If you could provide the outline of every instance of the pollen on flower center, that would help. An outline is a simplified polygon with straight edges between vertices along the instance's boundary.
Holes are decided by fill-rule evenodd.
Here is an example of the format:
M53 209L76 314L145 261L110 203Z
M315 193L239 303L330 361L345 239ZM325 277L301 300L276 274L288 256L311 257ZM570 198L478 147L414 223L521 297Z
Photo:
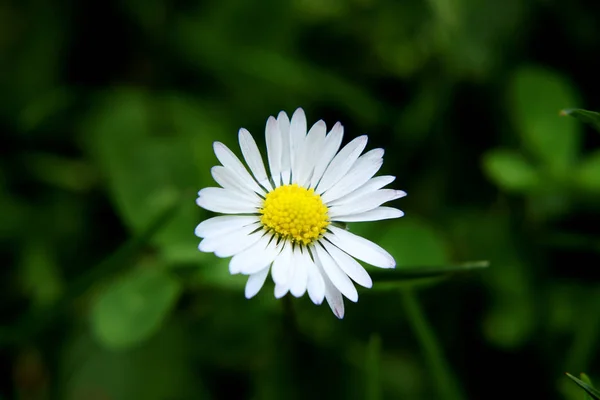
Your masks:
M281 186L268 193L260 210L261 215L260 220L265 228L273 231L279 236L297 243L310 244L324 234L329 223L328 210L318 194L314 193L314 189L306 189L296 184Z

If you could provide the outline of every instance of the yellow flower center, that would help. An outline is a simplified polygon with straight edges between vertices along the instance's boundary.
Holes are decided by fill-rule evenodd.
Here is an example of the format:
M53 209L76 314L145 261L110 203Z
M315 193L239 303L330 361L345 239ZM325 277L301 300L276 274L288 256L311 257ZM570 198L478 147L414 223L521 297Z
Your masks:
M265 229L270 230L282 238L306 245L312 243L325 233L325 229L329 224L327 208L321 199L320 195L314 193L314 189L306 189L296 184L280 186L266 195L263 206L260 210L261 215L260 219Z

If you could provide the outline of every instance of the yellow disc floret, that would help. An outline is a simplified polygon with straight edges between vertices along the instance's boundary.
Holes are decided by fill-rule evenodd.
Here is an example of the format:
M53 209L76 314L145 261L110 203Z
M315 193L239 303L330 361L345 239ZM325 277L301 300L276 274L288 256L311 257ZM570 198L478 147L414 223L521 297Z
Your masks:
M280 237L297 243L306 245L313 242L325 233L325 229L329 224L327 208L321 199L320 195L316 194L313 189L306 189L296 184L280 186L266 195L263 206L260 210L261 215L260 219L265 229L270 230Z

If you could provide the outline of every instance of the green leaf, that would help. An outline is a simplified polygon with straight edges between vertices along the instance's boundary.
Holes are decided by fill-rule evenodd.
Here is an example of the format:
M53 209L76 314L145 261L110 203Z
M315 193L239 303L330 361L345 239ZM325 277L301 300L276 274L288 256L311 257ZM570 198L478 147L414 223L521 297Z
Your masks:
M561 111L561 115L567 116L571 116L577 119L582 122L586 123L592 126L596 130L600 132L600 113L581 109L565 109Z
M27 167L36 178L43 182L63 189L78 192L84 192L90 190L97 182L94 170L84 161L65 158L50 153L32 152L25 155L24 158Z
M94 398L103 399L159 399L163 400L186 399L199 399L206 400L211 398L200 376L194 371L198 361L198 355L192 350L197 339L193 330L184 321L172 320L151 338L139 346L121 351L113 351L103 346L86 330L67 331L60 350L60 359L53 376L57 389L57 398L68 399Z
M147 223L149 219L177 189L168 179L171 165L164 157L168 142L162 146L157 142L167 137L159 135L152 135L151 128L158 129L158 125L152 117L151 106L155 100L143 91L128 89L121 89L106 93L92 108L91 115L84 121L83 128L86 137L89 141L89 146L99 165L107 181L111 196L125 222L134 232L138 232Z
M600 192L600 151L595 151L584 159L575 172L575 183L583 190L596 192Z
M52 117L66 111L68 107L75 103L75 94L63 87L55 88L36 94L26 105L21 111L18 117L21 128L25 131L31 131L41 126L45 123Z
M141 268L109 285L97 299L92 311L92 326L94 334L106 347L114 349L121 349L133 346L146 339L156 332L174 305L180 292L180 283L164 271L156 268Z
M412 280L417 279L434 278L447 277L454 274L468 272L487 268L489 265L489 261L473 261L454 265L432 266L408 267L397 268L393 270L383 271L376 271L370 272L371 277L378 282L390 282Z
M7 343L25 343L30 341L33 335L38 334L54 322L60 320L60 316L67 310L75 298L78 298L98 282L129 266L133 257L139 253L157 233L164 229L177 213L181 205L181 198L174 199L154 216L140 234L130 239L100 263L88 269L81 275L72 280L61 299L50 306L33 310L20 318L14 327L8 327L0 326L0 345Z
M377 243L388 251L395 259L397 263L397 270L416 265L444 265L448 263L448 249L444 239L437 231L424 222L411 217L406 217L389 225L391 227L386 231L377 239Z
M600 400L600 391L596 389L588 383L584 381L579 379L572 375L568 373L565 374L572 380L588 394L592 397L591 398L596 400Z
M589 385L593 387L591 380L585 373L580 373L581 380ZM586 392L584 395L584 400L592 400L592 397Z
M30 240L24 247L21 257L21 264L19 269L23 286L23 290L29 295L32 305L36 308L43 308L55 302L60 296L64 289L64 283L61 277L59 268L55 260L56 256L51 248L38 240Z
M491 210L483 211L466 210L453 216L455 222L449 222L447 226L448 231L457 242L457 248L467 249L473 257L489 260L493 267L480 274L481 280L489 302L482 319L482 333L487 341L497 347L505 349L514 349L524 345L535 331L537 322L536 313L536 298L534 294L535 283L531 270L522 258L518 244L521 239L515 236L511 226L511 210L501 206Z
M582 381L583 381L591 386L593 386L591 380L588 375L584 373L580 373L580 377Z
M560 74L549 70L537 67L525 67L516 71L510 84L510 105L516 127L526 148L553 172L564 173L575 159L579 151L580 143L580 132L579 125L572 119L559 118L558 114L560 110L578 103L578 95L568 80Z
M531 189L537 186L540 182L540 178L538 173L521 154L514 151L497 149L499 150L493 150L485 154L483 161L483 168L490 179L504 190L518 192L523 192Z
M395 269L390 270L372 269L367 266L373 279L379 283L376 290L389 290L404 286L413 287L421 285L431 285L451 271L439 272L438 268L444 269L449 267L436 267L440 266L447 266L449 258L447 245L443 237L425 222L410 217L397 221L388 223L388 230L371 231L366 225L352 225L350 230L360 235L373 240L389 252L395 258L397 265Z
M197 133L206 131L215 132L214 126L206 123L199 105L192 114L192 105L176 96L158 96L139 90L122 88L104 94L94 106L90 115L84 122L83 129L89 141L88 145L106 179L111 197L126 225L135 233L144 228L153 215L174 197L184 193L188 199L165 228L153 239L153 243L159 247L163 258L173 262L192 261L197 254L197 238L192 234L202 212L194 203L195 193L210 182L203 182L198 171L202 170L207 177L215 157L210 157L211 145L197 146L199 141L193 137L202 137L204 142L212 142L209 135ZM196 154L199 149L204 152L201 157Z

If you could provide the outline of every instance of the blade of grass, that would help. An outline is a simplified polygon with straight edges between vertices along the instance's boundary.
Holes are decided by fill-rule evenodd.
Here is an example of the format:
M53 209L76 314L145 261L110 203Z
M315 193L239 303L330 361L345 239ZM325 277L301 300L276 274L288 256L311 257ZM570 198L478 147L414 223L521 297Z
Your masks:
M600 113L595 112L582 109L565 109L560 112L560 115L565 116L570 116L590 125L596 130L600 132Z
M568 373L565 374L585 391L588 395L592 397L592 399L599 400L600 400L600 391L596 389L589 384L583 381Z
M437 389L440 399L447 400L463 400L464 398L447 362L443 356L441 348L431 327L425 316L421 307L414 294L409 290L404 290L401 292L402 302L409 322L420 344Z
M580 377L582 381L589 385L593 387L593 385L589 377L584 373L580 373ZM593 400L591 396L586 392L584 396L584 400Z
M405 267L399 267L392 270L378 270L370 272L370 274L373 280L379 282L392 282L427 278L446 277L454 274L467 272L482 269L489 267L489 261L474 261L455 265L439 266Z

